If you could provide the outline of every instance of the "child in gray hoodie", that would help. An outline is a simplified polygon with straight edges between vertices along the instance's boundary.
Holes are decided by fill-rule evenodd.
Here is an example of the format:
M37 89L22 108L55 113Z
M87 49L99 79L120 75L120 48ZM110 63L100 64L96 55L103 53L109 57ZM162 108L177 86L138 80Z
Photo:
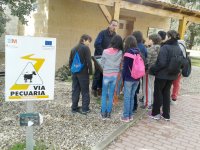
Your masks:
M104 50L102 56L101 60L101 64L103 69L103 83L102 92L101 111L101 115L103 120L104 120L111 117L111 113L112 109L114 92L118 74L120 70L120 65L122 57L122 52L123 44L122 39L119 35L115 35L112 39L109 48ZM108 96L108 100L107 102L107 98Z

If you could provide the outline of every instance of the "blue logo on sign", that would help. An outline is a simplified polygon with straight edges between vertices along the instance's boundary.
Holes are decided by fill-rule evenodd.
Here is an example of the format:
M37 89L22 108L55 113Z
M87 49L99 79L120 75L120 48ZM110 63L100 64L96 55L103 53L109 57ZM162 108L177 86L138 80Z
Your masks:
M45 46L52 46L52 41L45 41Z

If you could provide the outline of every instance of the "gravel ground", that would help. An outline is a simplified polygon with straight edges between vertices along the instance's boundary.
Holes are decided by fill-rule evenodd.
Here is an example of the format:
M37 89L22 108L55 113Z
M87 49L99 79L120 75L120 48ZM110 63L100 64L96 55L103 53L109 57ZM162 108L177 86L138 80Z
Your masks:
M70 112L71 100L71 82L64 82L56 81L55 88L55 100L51 101L46 101L34 102L34 108L35 112L41 113L44 117L44 123L40 126L34 128L34 139L37 141L44 141L45 145L50 149L77 149L75 150L84 149L89 149L115 130L118 127L122 124L119 120L122 108L122 101L116 106L113 109L112 119L110 120L102 121L99 114L100 110L100 105L97 100L92 97L90 107L92 111L87 115L82 115L78 113L74 115ZM25 112L26 108L26 104L23 102L0 102L0 149L5 150L9 149L14 143L21 142L25 141L25 128L19 126L19 114ZM194 66L192 74L189 78L184 78L182 81L181 95L194 95L199 93L200 89L200 80L199 76L200 72L200 68ZM3 99L4 85L4 78L0 77L0 99ZM0 65L0 71L4 70L4 66Z

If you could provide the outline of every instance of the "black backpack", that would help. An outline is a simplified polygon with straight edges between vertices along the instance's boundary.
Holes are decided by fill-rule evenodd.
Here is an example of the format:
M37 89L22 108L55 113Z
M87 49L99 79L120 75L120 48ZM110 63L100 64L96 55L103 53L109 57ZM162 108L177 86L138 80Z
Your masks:
M191 73L192 69L191 64L191 60L188 56L186 52L186 48L185 45L184 45L181 43L179 43L183 48L185 51L186 57L183 58L182 67L182 72L181 72L183 77L189 77L189 76Z
M168 67L168 73L171 74L176 75L180 73L181 71L183 59L183 56L181 56L177 55L179 56L173 55L170 59Z

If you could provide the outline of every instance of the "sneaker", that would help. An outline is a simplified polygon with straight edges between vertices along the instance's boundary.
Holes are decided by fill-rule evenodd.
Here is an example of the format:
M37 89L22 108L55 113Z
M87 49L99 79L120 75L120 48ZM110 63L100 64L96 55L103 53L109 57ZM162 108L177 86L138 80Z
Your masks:
M152 105L151 105L146 108L149 110L153 109L152 108Z
M161 118L165 120L166 121L170 121L170 118L166 118L161 115Z
M86 115L92 111L89 109L86 111L80 111L80 114Z
M135 117L131 116L129 118L130 121L133 121L133 118Z
M152 115L150 115L151 118L155 120L160 120L161 119L161 115L159 114L158 114L154 116Z
M170 100L170 104L172 105L176 105L176 103L177 105L176 100L172 100L174 99Z
M107 116L107 114L105 113L101 113L101 116L102 120L106 120Z
M107 118L110 119L111 119L111 113L107 113Z
M122 122L126 122L126 123L130 122L129 117L120 117L120 119Z
M74 113L80 112L80 108L82 107L78 107L75 109L71 109L71 112Z

